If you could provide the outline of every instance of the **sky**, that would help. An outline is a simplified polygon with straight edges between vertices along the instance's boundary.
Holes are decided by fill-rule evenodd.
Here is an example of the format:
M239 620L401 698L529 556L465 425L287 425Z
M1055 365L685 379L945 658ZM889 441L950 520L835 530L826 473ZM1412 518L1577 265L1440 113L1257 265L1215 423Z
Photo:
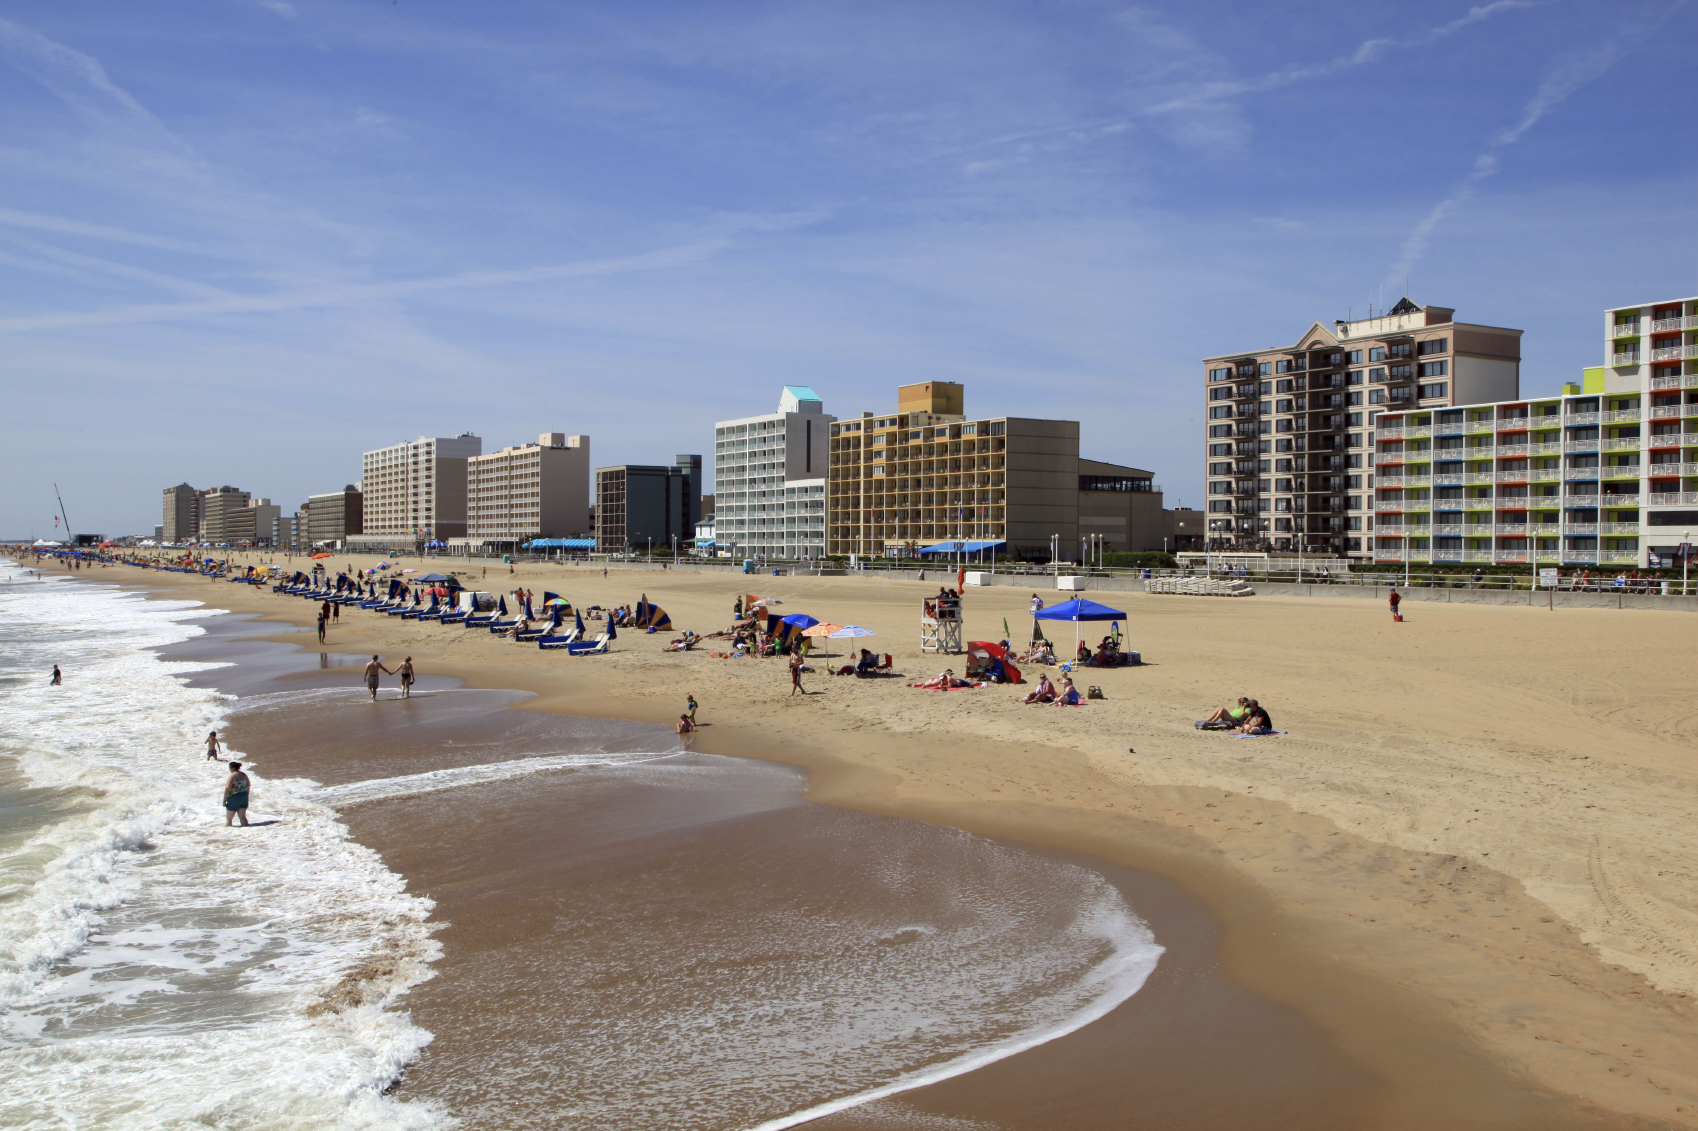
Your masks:
M1153 469L1170 506L1202 504L1203 356L1291 345L1313 321L1358 316L1405 293L1475 322L1524 329L1522 392L1548 394L1602 356L1605 307L1698 294L1698 153L1689 124L1698 5L1677 0L1027 2L535 3L401 0L208 0L0 3L0 245L1 537L52 536L56 483L77 532L152 533L166 485L236 486L288 508L359 478L361 452L424 435L480 434L487 452L550 432L590 435L595 466L712 455L712 422L775 410L783 384L810 384L837 416L894 411L896 385L932 379L964 382L968 414L1079 419L1082 456Z

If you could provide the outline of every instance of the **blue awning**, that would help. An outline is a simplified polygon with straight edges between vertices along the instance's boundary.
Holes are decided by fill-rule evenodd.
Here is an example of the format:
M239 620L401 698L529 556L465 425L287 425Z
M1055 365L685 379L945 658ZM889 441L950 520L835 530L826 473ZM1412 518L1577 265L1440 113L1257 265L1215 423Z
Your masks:
M973 553L1005 545L1005 541L947 541L917 550L921 554L948 553L962 552Z
M534 539L526 545L533 549L551 548L574 549L593 549L595 545L595 539Z

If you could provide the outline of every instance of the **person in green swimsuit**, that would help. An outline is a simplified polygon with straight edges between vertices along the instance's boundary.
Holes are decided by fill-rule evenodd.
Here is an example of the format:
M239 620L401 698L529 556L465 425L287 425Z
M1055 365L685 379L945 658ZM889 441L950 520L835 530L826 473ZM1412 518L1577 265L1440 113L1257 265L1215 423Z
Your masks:
M250 790L250 779L242 770L242 763L233 761L227 764L231 772L226 782L223 795L223 804L226 811L226 826L230 826L235 818L239 818L242 827L248 827L247 812Z
M1195 724L1199 730L1211 724L1227 724L1234 727L1241 726L1250 714L1251 700L1245 697L1239 697L1236 706L1217 708L1213 714Z

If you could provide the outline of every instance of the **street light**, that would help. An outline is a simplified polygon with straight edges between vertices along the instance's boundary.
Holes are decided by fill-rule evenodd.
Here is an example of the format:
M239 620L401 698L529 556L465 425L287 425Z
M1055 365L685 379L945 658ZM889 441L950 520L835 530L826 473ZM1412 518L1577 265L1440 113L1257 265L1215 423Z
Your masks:
M1691 536L1689 530L1683 530L1681 553L1683 568L1682 595L1687 595L1688 567L1690 552L1690 542Z

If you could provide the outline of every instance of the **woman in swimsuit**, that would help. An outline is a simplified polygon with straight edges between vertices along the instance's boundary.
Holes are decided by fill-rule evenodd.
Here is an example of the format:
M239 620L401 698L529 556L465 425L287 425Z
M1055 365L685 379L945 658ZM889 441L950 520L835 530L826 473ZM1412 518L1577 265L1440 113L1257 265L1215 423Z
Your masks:
M249 825L246 814L249 802L250 781L247 775L241 771L242 763L233 761L228 764L231 771L224 788L223 805L227 812L226 823L228 828L234 819L239 817L242 828Z
M399 674L404 698L410 698L410 688L414 681L414 671L411 657L407 656L397 670Z

